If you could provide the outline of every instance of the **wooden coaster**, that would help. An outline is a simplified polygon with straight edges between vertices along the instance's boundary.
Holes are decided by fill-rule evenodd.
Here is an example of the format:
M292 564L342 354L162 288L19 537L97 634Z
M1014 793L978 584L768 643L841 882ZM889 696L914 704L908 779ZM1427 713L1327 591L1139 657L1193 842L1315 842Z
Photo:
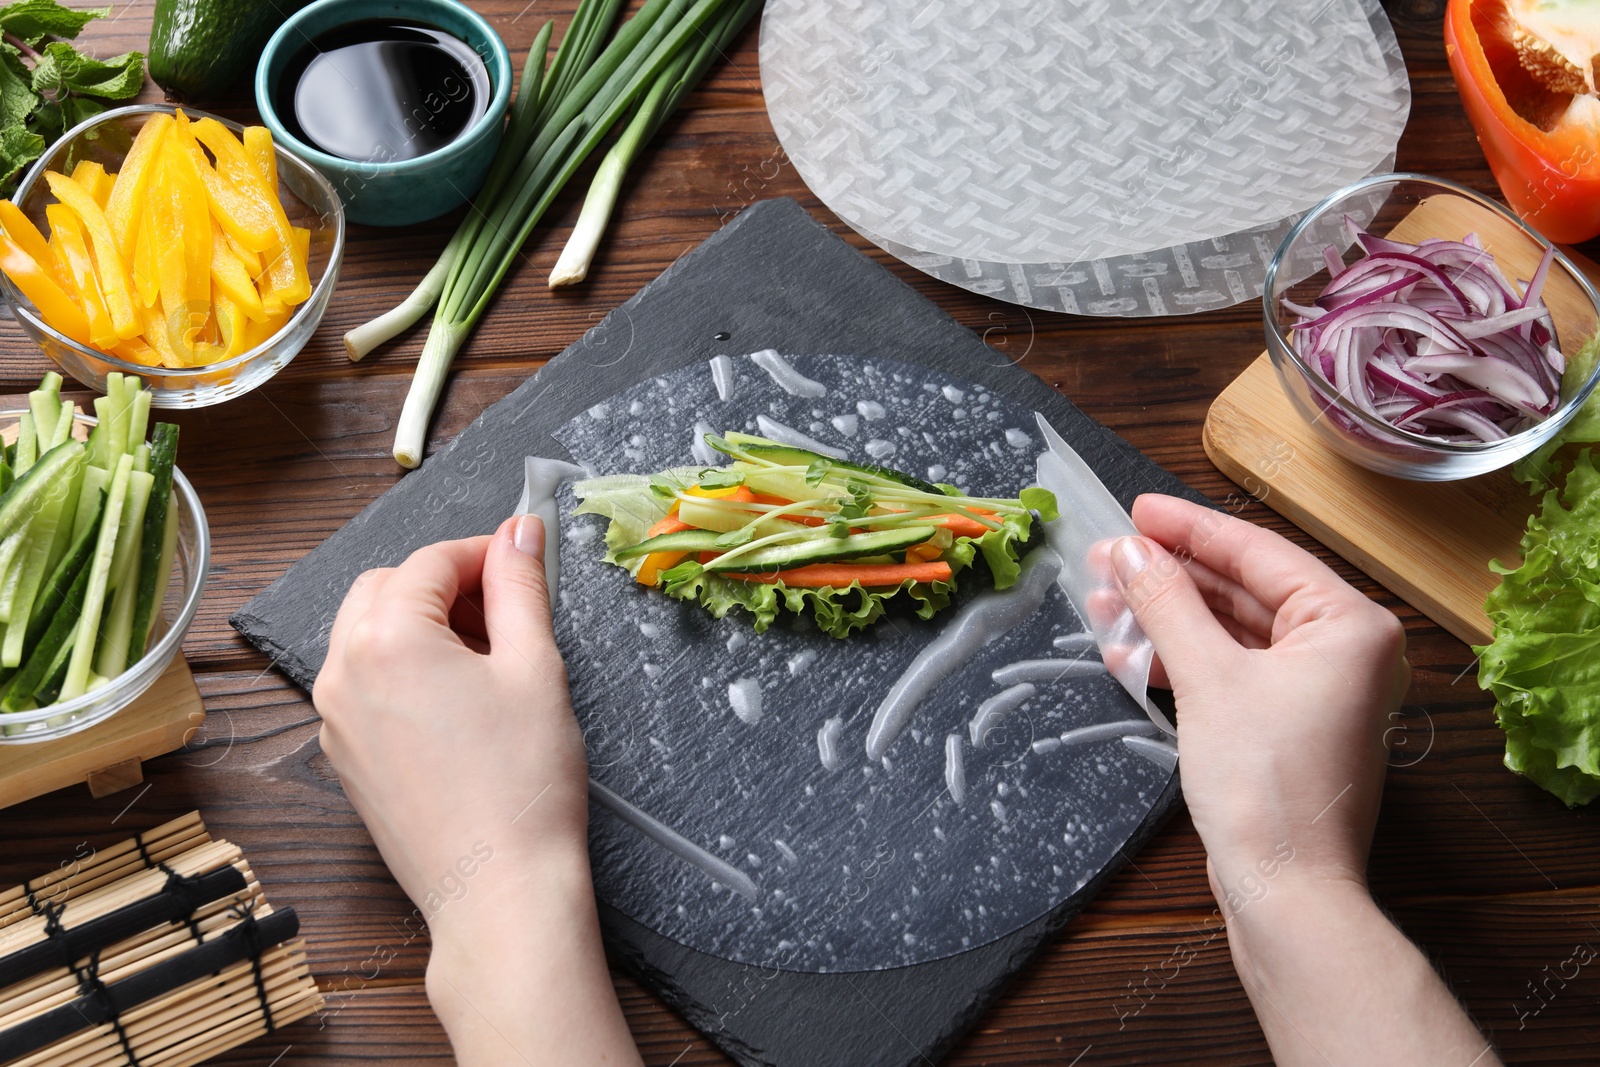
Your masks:
M138 700L97 725L63 738L28 744L0 745L0 809L79 782L86 782L96 798L142 782L141 761L173 751L187 742L204 721L205 709L190 670L181 653Z
M1504 470L1460 482L1414 483L1371 472L1336 455L1315 434L1283 388L1265 352L1212 403L1201 437L1208 456L1228 477L1465 642L1482 645L1491 639L1492 629L1482 605L1500 578L1486 566L1493 558L1514 566L1520 559L1520 538L1536 501ZM1392 232L1396 239L1415 241L1431 234L1477 231L1492 248L1511 223L1485 210L1459 201L1423 203ZM1567 249L1574 264L1600 285L1600 266ZM1507 265L1529 277L1534 265L1512 262ZM1560 329L1563 309L1551 304Z

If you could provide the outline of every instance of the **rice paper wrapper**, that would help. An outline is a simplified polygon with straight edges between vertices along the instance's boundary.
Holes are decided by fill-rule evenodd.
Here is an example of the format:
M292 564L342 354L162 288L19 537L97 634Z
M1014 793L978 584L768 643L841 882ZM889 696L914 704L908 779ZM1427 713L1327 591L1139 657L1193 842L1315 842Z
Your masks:
M1060 517L1044 526L1047 542L1063 562L1057 581L1095 638L1108 671L1164 732L1175 736L1175 726L1149 698L1149 678L1154 655L1153 646L1131 611L1116 582L1110 566L1110 546L1119 537L1139 535L1129 515L1089 467L1041 415L1035 418L1046 447L1038 459L1037 482L1056 496Z

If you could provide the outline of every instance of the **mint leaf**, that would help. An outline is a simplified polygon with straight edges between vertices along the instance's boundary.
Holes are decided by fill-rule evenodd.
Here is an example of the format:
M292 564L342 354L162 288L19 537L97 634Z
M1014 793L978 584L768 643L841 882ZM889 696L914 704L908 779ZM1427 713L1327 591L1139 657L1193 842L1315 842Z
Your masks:
M0 44L0 129L20 128L27 119L40 106L41 100L31 87L31 78L19 51L9 44Z
M754 537L754 529L750 525L721 534L713 542L717 548L729 549L738 547L749 543Z
M46 142L44 138L20 125L13 125L0 128L0 173L3 177L3 183L9 185L22 170L41 156L46 148Z
M88 22L109 15L111 8L69 9L52 0L17 0L0 9L0 31L13 35L31 47L37 46L46 36L76 38Z
M57 97L69 92L116 100L126 99L135 96L143 85L144 72L142 52L131 52L103 61L83 55L69 43L57 41L46 45L32 72L32 87L37 92Z
M1023 507L1039 513L1041 520L1046 522L1053 521L1059 517L1058 505L1053 493L1041 487L1034 486L1022 490L1018 498Z
M744 484L745 478L743 474L735 471L714 468L701 471L698 482L701 489L712 490L729 489L736 488Z

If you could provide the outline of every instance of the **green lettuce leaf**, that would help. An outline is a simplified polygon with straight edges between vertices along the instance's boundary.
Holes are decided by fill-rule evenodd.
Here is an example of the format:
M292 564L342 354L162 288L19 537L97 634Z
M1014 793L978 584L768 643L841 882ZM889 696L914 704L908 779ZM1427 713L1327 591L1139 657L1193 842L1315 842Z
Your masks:
M1484 605L1495 627L1492 643L1474 649L1480 655L1479 684L1495 696L1497 720L1507 736L1506 766L1526 776L1570 805L1588 803L1600 795L1600 471L1587 448L1575 460L1561 489L1546 492L1522 539L1523 564L1514 570L1493 562L1490 567L1503 577Z
M889 601L904 591L916 602L915 615L925 620L949 604L952 583L918 583L909 580L892 589L864 589L858 582L845 589L791 588L781 582L774 583L734 580L705 570L697 562L684 562L662 574L662 590L676 599L696 601L718 618L724 617L736 606L750 613L756 634L764 632L776 619L781 608L800 615L809 615L821 631L840 639L877 621L885 612Z
M1557 437L1512 465L1512 474L1533 493L1538 493L1558 484L1564 467L1558 454L1563 447L1570 444L1600 443L1600 389L1596 389ZM1600 356L1600 334L1592 338L1569 359L1562 376L1563 396L1569 396L1592 376Z

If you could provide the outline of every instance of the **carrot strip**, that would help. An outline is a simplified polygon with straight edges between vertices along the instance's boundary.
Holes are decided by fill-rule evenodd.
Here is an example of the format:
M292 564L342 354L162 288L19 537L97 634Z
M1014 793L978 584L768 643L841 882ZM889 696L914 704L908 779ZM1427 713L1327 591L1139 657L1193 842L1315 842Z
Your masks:
M672 515L668 516L660 520L647 531L645 536L646 540L669 533L680 532L696 528Z
M940 516L935 516L923 521L950 530L953 535L974 538L979 538L990 532L989 528L968 516L955 514L949 514Z
M772 583L780 581L795 588L846 587L859 581L864 588L895 586L907 580L919 582L950 582L953 573L947 561L925 563L876 564L825 563L768 573L720 572L726 577L739 580Z

